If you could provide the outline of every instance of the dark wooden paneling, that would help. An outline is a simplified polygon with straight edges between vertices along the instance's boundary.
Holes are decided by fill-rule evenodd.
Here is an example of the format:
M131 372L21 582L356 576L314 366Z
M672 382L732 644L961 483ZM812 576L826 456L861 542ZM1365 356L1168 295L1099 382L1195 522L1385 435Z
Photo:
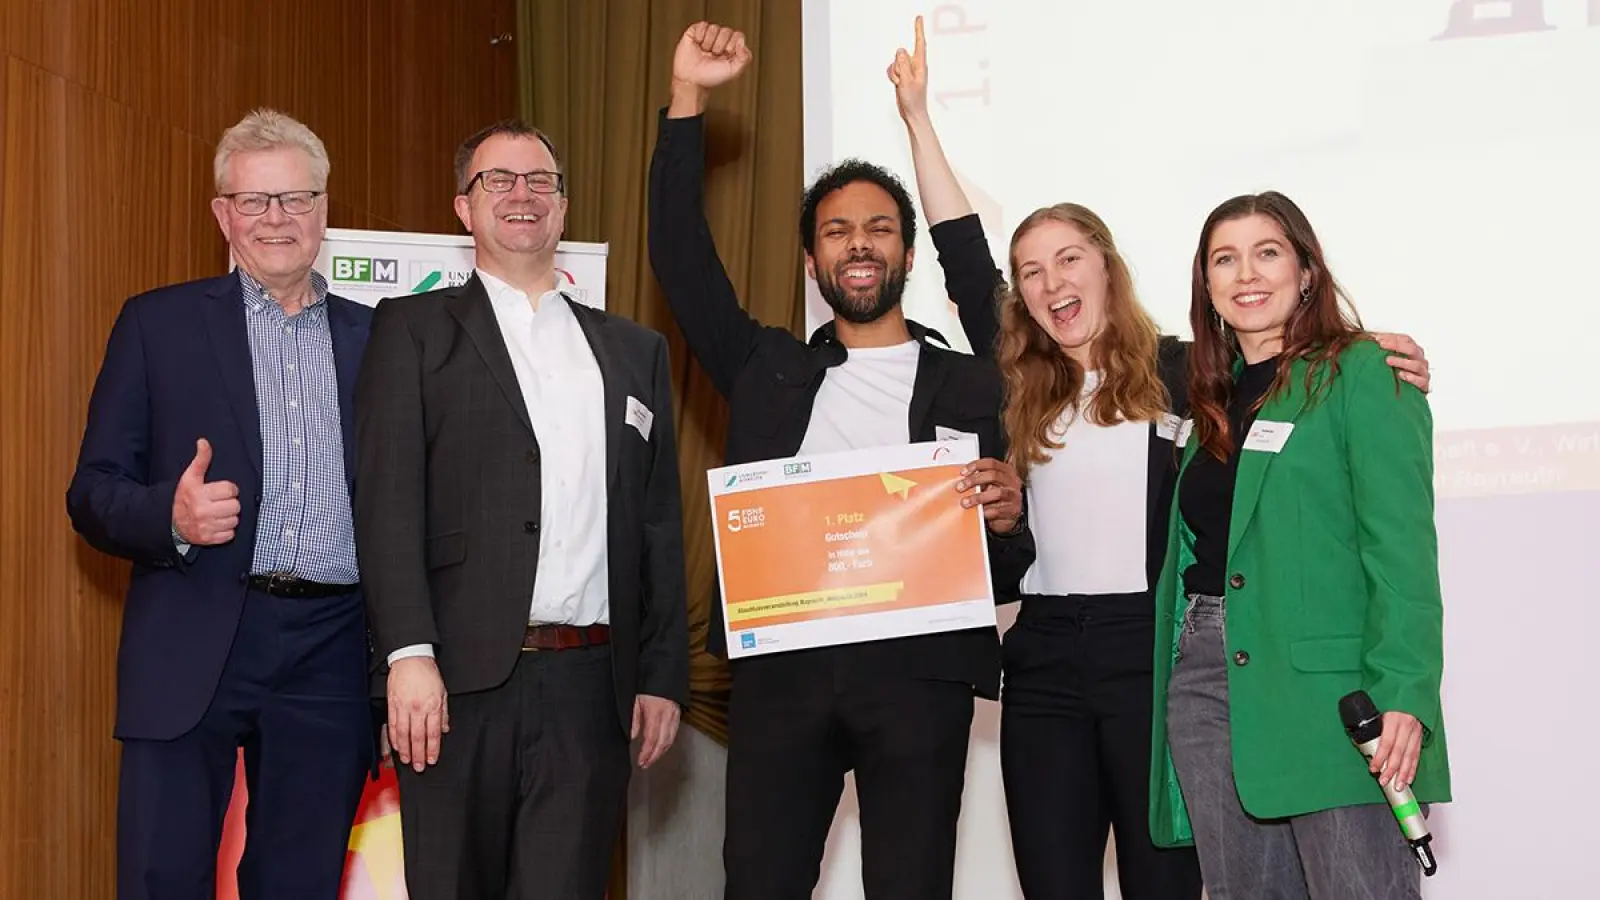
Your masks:
M110 666L100 660L114 656L116 607L95 585L117 586L98 559L80 566L75 538L63 525L62 498L78 429L70 398L87 390L86 366L99 357L73 325L104 331L90 304L73 302L82 286L105 281L121 256L83 254L82 236L89 226L70 206L89 196L109 217L121 212L121 198L107 190L118 169L94 171L95 155L87 146L66 141L71 130L92 128L129 145L145 140L78 86L34 66L8 58L7 73L0 282L4 323L0 338L0 436L5 446L0 470L0 634L6 646L0 656L0 721L15 738L0 748L0 793L5 799L0 877L0 896L56 896L41 875L72 878L85 897L111 894L109 871L102 866L83 872L77 848L111 845L113 818L100 797L114 797L115 755L104 736L111 707ZM98 740L87 739L90 723L100 723Z
M274 106L306 122L322 137L332 158L331 225L347 227L454 231L449 164L455 146L468 132L516 111L513 49L488 42L511 27L513 0L442 3L378 0L0 0L0 734L0 898L90 898L113 897L117 747L111 739L116 647L127 565L91 551L70 531L63 497L75 458L88 397L111 323L125 297L159 285L219 273L226 265L225 247L209 209L213 146L223 130L255 106Z
M417 221L434 231L457 232L462 229L448 202L454 191L451 172L455 148L470 134L493 121L515 115L514 88L505 107L492 108L470 102L472 91L481 90L459 75L444 72L455 60L473 60L478 68L476 77L515 88L515 57L511 44L490 45L492 37L510 30L512 12L509 4L453 4L450 18L440 21L398 16L382 17L370 23L373 80L393 84L408 102L392 107L372 110L373 120L387 119L392 126L372 129L370 169L385 176L374 181L370 209L380 219L396 222ZM416 53L392 52L397 46L426 48Z

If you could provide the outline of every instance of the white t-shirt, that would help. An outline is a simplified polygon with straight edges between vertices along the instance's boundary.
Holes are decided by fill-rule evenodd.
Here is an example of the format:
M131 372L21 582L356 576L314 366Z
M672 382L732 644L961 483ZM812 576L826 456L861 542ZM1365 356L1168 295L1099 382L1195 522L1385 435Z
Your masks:
M1088 372L1077 411L1066 411L1052 428L1051 437L1063 445L1060 449L1045 449L1049 459L1031 469L1028 481L1028 516L1037 546L1037 557L1020 585L1024 593L1049 595L1135 593L1148 588L1146 570L1149 446L1149 422L1124 422L1109 426L1096 425L1082 416L1100 382L1099 372Z
M809 455L905 444L910 442L910 406L921 348L915 340L888 347L850 349L845 362L828 370L815 398L812 414L799 453Z

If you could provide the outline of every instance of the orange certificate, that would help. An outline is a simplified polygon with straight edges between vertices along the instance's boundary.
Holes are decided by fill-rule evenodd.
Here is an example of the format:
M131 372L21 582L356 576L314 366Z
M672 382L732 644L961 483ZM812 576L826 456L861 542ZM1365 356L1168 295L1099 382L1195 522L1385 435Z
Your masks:
M738 658L774 652L996 625L983 519L979 508L963 508L955 485L965 464L977 458L977 441L964 436L957 439L729 466L708 471L717 561L729 655Z

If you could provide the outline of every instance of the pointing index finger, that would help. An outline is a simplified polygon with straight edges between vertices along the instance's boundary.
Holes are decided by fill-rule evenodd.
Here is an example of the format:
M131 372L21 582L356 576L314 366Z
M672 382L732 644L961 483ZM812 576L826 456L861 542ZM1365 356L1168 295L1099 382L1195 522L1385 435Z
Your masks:
M926 45L924 29L924 21L922 16L917 16L915 20L915 32L914 57L917 63L924 63L926 59Z

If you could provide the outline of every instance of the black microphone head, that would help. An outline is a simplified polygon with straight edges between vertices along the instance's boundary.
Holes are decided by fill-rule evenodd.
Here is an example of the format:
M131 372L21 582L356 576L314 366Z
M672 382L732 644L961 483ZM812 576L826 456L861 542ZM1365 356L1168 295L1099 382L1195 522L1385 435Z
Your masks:
M1382 732L1381 715L1370 697L1363 691L1358 690L1344 696L1339 702L1339 713L1345 730L1356 743L1361 744L1378 737Z

